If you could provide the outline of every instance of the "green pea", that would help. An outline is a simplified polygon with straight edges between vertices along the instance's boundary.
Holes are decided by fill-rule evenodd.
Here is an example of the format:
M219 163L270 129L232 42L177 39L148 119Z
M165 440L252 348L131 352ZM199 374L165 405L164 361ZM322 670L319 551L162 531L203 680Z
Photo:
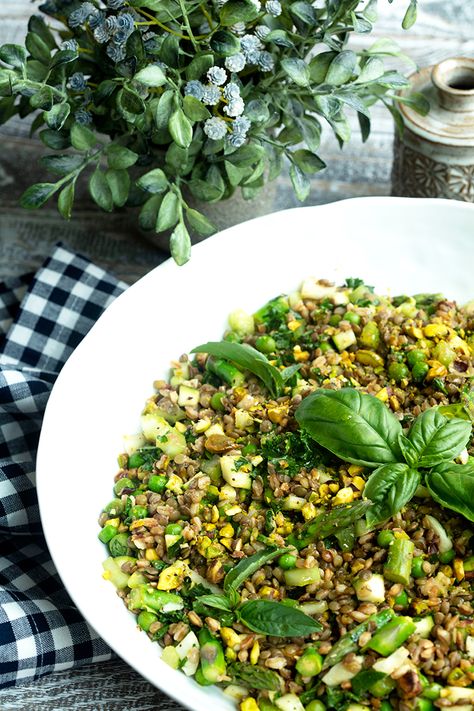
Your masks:
M408 352L406 358L410 368L413 368L416 363L422 362L426 362L426 355L423 350L415 349Z
M454 549L451 549L438 554L438 558L440 563L445 564L449 564L455 557L455 553Z
M238 342L240 341L239 336L235 333L231 331L224 336L224 340L230 342Z
M318 700L313 700L305 707L305 711L325 711L327 707L326 706L322 701Z
M379 708L380 710L381 711L393 711L393 707L391 703L388 701L382 701L382 702Z
M148 508L145 506L140 505L136 505L131 508L131 517L135 520L142 519L148 517Z
M407 592L403 589L394 599L394 603L397 605L404 607L408 607L409 602L409 598Z
M165 530L165 534L170 535L174 535L176 536L181 535L182 531L182 526L176 523L171 523L166 526Z
M435 708L433 704L430 699L424 698L418 698L416 701L416 705L415 707L416 711L435 711Z
M357 313L353 311L349 311L344 314L343 319L344 320L349 322L350 323L355 324L359 324L361 319L360 315Z
M411 572L411 575L415 578L419 578L426 577L426 574L423 569L423 556L413 557Z
M129 456L128 463L128 467L131 468L138 468L143 465L145 461L143 457L139 453L135 452Z
M430 700L434 700L438 699L443 688L440 684L436 683L431 683L423 689L422 694L423 697Z
M392 531L387 529L379 531L377 538L377 542L379 546L383 548L387 548L393 541L395 537Z
M117 533L117 527L113 525L109 524L103 527L98 536L99 540L104 543L108 543Z
M121 556L128 555L129 549L128 542L129 538L128 534L124 532L125 533L119 533L112 538L108 543L109 550L112 557L117 557Z
M429 370L429 365L425 362L419 361L415 363L412 369L412 375L415 382L420 383L424 381L427 374Z
M116 515L120 514L123 510L123 505L121 500L119 499L114 499L108 503L104 508L104 512L108 513L112 515Z
M284 570L289 570L295 567L297 559L294 555L287 553L278 558L278 565Z
M400 382L407 377L409 372L407 367L403 363L391 362L388 368L388 374L389 378L394 380L396 382Z
M221 412L225 410L222 400L226 397L226 393L217 391L213 394L210 401L211 408L217 411L221 411Z
M276 350L276 343L274 339L270 336L266 335L262 335L256 339L255 344L256 349L263 353L267 354L272 353Z
M329 325L333 326L337 326L340 322L342 319L342 317L341 316L337 314L332 314L329 320Z
M150 627L154 622L158 621L158 617L154 614L150 612L146 611L141 611L137 618L137 621L140 628L146 632L148 632Z
M149 490L155 493L162 493L166 486L167 481L167 477L163 475L153 475L149 478L147 486Z
M131 479L125 477L120 479L115 483L114 488L114 492L117 496L121 495L122 491L125 489L134 489L135 485Z
M323 353L329 352L334 350L328 341L322 341L318 346L322 352Z
M257 445L251 442L249 442L244 446L242 450L242 455L244 456L257 454L256 453L258 450Z

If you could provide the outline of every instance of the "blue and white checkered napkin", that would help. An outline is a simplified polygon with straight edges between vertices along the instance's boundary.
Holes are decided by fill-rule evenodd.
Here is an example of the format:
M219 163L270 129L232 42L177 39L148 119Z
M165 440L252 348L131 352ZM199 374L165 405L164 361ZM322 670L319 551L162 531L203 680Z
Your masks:
M103 311L127 286L86 259L59 245L37 273L0 284L0 687L10 686L49 672L63 670L79 664L111 659L112 652L82 618L67 594L50 558L40 524L35 485L35 456L44 409L53 384L63 364Z

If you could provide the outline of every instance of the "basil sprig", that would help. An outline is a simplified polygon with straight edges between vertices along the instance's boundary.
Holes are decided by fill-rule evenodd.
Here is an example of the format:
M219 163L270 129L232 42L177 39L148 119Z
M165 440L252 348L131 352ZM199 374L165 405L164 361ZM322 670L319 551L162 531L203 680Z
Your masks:
M238 619L250 629L260 634L282 637L303 637L322 630L322 625L311 617L300 610L275 601L258 599L244 602L237 611Z
M248 344L242 344L222 341L220 342L209 342L196 347L190 352L195 353L200 352L228 360L257 376L262 381L269 391L275 397L279 397L282 393L286 382L291 379L301 366L301 364L295 364L281 371L269 362L266 356Z
M435 408L425 411L415 419L408 433L404 434L399 421L378 398L347 387L338 391L319 390L306 397L296 410L296 418L301 427L319 444L343 460L374 469L365 486L364 496L373 502L366 514L368 524L373 525L383 522L398 512L412 499L423 475L433 498L442 506L460 513L470 520L474 521L474 465L456 465L452 462L463 450L471 439L472 423L455 417L446 418Z

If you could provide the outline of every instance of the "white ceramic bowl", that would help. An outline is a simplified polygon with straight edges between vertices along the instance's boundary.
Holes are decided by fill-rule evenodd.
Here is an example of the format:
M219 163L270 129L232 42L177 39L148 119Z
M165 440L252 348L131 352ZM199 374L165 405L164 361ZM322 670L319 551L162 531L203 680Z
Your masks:
M228 313L239 306L251 312L271 297L294 290L306 275L342 282L347 276L360 277L383 293L441 292L462 302L474 297L473 263L474 251L474 205L440 200L385 198L359 198L322 206L302 208L276 213L233 227L194 247L191 262L180 268L168 260L131 287L109 307L69 359L55 383L46 411L38 453L37 478L42 522L52 557L67 589L83 615L114 650L149 681L193 711L229 710L236 707L217 689L203 688L160 661L160 647L136 630L134 619L114 592L113 586L102 579L103 545L97 540L99 511L111 497L117 455L122 449L122 435L136 431L144 401L152 392L152 381L167 375L170 361L203 341L220 339ZM71 529L71 516L74 521L76 543L62 532Z

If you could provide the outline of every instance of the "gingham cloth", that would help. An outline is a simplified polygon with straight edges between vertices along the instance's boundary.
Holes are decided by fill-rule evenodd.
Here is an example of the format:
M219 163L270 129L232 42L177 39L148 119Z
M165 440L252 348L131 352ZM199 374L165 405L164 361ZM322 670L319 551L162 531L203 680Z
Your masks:
M53 384L63 364L103 311L127 285L60 244L38 272L0 284L0 688L36 678L48 672L63 670L76 665L110 659L112 652L83 619L68 596L50 558L41 528L35 485L35 456L44 409Z

